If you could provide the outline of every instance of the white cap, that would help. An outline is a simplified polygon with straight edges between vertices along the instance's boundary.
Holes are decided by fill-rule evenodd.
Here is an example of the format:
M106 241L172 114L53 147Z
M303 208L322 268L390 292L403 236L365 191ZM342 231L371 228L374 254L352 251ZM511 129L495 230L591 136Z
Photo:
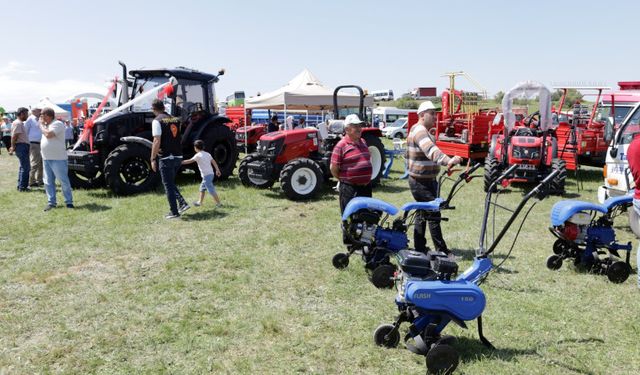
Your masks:
M421 103L417 111L417 114L419 114L428 110L436 110L436 108L432 102L430 101L425 101Z
M351 114L345 117L344 126L348 126L354 124L361 124L365 123L361 120L359 118L357 114Z

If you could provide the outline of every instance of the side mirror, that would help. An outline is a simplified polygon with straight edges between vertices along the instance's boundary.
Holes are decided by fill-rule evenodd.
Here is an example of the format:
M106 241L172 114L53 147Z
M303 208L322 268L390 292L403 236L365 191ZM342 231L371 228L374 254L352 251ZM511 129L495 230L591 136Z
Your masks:
M614 136L614 127L613 122L612 122L610 117L608 117L605 124L604 131L604 139L606 143L610 143L612 140Z
M615 159L617 156L618 151L617 147L611 147L610 151L609 152L610 156Z
M225 69L223 68L218 71L218 76L221 76L225 74Z

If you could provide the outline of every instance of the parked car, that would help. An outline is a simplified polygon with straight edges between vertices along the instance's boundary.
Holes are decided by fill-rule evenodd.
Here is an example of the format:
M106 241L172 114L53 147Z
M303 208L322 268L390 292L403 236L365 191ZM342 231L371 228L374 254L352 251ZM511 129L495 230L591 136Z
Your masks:
M408 118L406 117L399 118L392 123L386 126L382 131L384 136L391 139L396 138L406 138L407 134L408 124Z

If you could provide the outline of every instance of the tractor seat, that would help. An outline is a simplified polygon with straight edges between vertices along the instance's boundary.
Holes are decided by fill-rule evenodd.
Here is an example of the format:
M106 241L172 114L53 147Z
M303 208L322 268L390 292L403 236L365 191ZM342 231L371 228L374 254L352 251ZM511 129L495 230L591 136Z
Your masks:
M439 211L441 203L445 200L441 198L437 198L428 202L411 202L404 205L400 208L404 211L418 210L431 211Z

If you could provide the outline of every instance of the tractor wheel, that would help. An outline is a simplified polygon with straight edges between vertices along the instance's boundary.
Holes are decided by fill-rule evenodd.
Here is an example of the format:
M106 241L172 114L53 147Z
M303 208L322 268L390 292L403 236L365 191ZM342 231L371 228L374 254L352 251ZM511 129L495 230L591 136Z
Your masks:
M498 160L492 155L488 155L485 160L484 173L484 191L487 193L491 185L500 175L499 164Z
M393 277L396 269L393 265L389 264L382 264L373 270L370 277L371 281L376 288L383 289L389 289L394 286L394 282Z
M557 255L553 254L548 257L546 263L547 268L551 270L557 270L561 268L563 261L561 257Z
M434 345L426 354L426 358L427 374L445 374L447 375L452 374L457 367L459 362L459 354L455 348L446 344Z
M108 156L105 162L104 171L104 178L109 188L115 193L121 195L130 195L149 191L155 188L160 182L160 176L159 172L153 172L150 163L151 149L143 145L135 143L128 143L116 147Z
M400 334L396 329L394 332L394 325L390 324L381 324L374 332L374 343L378 346L389 348L396 348L400 341Z
M385 158L384 147L381 139L373 134L364 134L363 138L368 145L372 167L372 176L371 180L372 186L376 186L379 182L384 170L385 162Z
M562 159L553 159L551 167L552 170L559 169L560 173L551 181L550 186L550 193L555 194L561 195L565 193L565 181L567 176L566 165L566 161Z
M239 170L238 171L240 180L244 186L253 187L257 188L262 189L270 188L275 182L276 178L272 175L270 179L263 179L251 176L250 175L250 171L249 164L261 158L260 154L250 154L243 158L239 166Z
M558 239L554 242L553 247L553 253L557 255L568 254L572 253L570 251L572 245L568 243L564 240L562 239Z
M349 255L344 253L336 253L332 259L332 263L335 268L338 269L342 269L346 268L349 264Z
M320 188L323 180L323 172L319 165L313 160L305 158L300 158L291 161L284 166L280 174L280 184L287 197L292 200L304 200L313 198Z
M222 180L226 179L232 174L237 162L238 154L236 147L236 142L234 133L225 125L219 124L211 127L204 138L205 142L205 150L210 153L218 165L222 175L217 179Z
M615 261L608 267L607 272L607 276L610 281L614 283L622 283L627 280L630 274L631 270L629 266L626 262L620 261Z
M105 183L103 174L100 170L95 176L91 177L86 176L83 172L70 170L68 172L70 183L73 189L91 189L103 187Z

